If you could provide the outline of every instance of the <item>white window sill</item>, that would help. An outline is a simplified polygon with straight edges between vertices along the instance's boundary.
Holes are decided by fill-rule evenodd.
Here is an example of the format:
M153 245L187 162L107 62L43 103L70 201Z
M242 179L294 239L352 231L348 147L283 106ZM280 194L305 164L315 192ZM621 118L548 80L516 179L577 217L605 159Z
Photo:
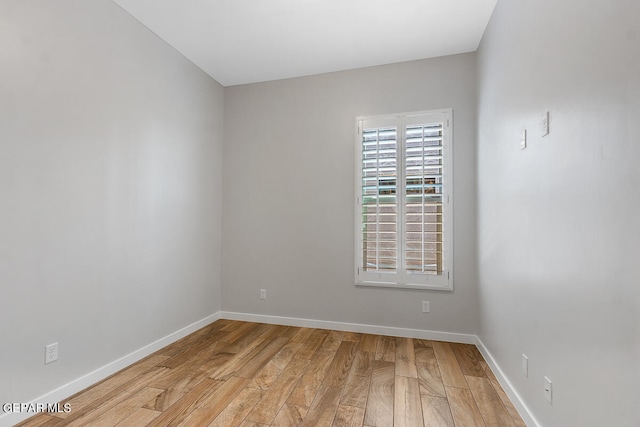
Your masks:
M361 287L373 287L395 289L407 289L428 290L432 290L449 292L453 292L453 288L452 285L445 287L436 285L422 284L404 284L400 283L378 282L356 282L354 286Z

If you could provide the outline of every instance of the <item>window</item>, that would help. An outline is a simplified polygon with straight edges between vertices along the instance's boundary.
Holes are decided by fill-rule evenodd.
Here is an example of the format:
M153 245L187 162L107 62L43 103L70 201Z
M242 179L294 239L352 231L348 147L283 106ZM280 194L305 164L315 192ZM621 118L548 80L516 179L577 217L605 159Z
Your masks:
M357 217L356 238L356 283L362 285L452 290L452 146L451 130L452 110L441 110L384 117L361 118L357 119L357 156L356 213Z

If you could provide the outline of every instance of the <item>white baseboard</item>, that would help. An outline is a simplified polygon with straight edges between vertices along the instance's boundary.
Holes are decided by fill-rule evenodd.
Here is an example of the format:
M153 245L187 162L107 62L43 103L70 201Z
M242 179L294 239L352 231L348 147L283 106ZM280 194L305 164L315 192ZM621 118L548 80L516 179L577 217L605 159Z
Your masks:
M37 398L29 402L23 403L52 403L59 402L121 370L183 337L221 318L219 311L153 342L137 350L99 368ZM0 417L0 427L9 427L37 414L21 412L23 413L6 413Z
M479 350L500 384L527 426L534 427L542 427L535 418L520 396L515 390L508 378L500 368L495 360L480 338L476 336L476 346Z
M220 314L223 319L248 321L252 322L323 329L337 330L342 331L375 334L391 336L413 338L471 344L476 344L476 336L474 335L445 332L423 330L380 326L361 324L318 320L254 314L222 311Z

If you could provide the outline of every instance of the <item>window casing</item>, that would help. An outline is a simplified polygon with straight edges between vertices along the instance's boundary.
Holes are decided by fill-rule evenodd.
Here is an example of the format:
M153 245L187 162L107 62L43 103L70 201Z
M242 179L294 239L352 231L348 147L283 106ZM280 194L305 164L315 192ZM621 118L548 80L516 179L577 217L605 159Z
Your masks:
M379 117L357 118L356 163L356 285L452 290L453 242L452 199L452 109Z

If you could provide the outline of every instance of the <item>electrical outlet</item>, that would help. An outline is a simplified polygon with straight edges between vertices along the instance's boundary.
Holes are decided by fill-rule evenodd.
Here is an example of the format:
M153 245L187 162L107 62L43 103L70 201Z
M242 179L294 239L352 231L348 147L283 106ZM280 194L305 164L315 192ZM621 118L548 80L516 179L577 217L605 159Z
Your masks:
M542 138L543 137L549 134L549 111L545 112L541 119L540 124L540 128Z
M430 312L430 302L428 301L422 301L422 312L426 313Z
M525 377L528 377L528 357L524 354L522 354L521 361L521 368L522 372Z
M552 403L552 384L551 380L547 377L545 375L544 380L544 390L545 398L551 405Z
M57 360L58 358L58 342L47 345L45 348L45 364L48 364Z
M260 294L259 298L262 300L266 300L267 298L267 296L266 289L260 289Z

